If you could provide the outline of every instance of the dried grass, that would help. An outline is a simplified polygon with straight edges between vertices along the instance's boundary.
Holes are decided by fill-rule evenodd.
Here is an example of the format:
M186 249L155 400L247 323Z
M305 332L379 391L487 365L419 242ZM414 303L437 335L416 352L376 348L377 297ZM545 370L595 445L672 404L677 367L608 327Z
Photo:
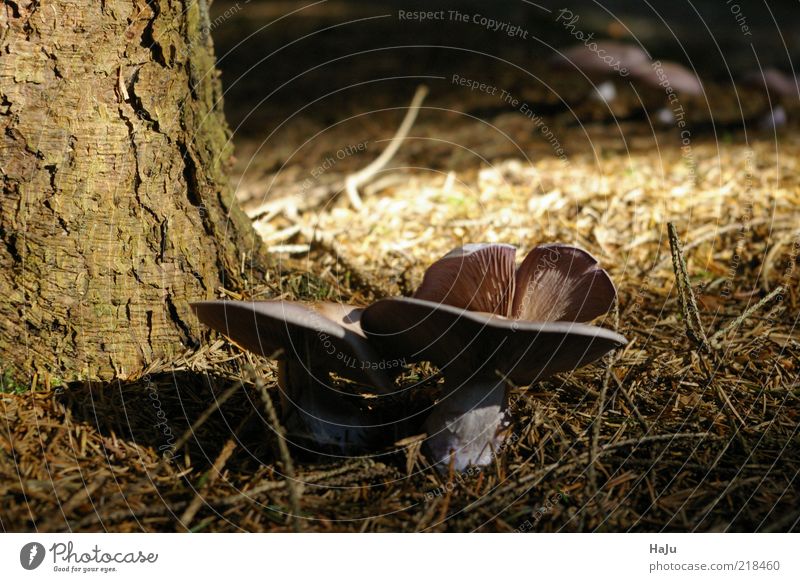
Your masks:
M300 520L305 531L784 531L798 530L799 406L800 338L796 327L800 305L797 262L800 148L795 138L785 136L778 149L766 139L746 146L697 140L691 145L695 171L688 170L674 133L644 134L635 130L624 145L610 128L558 128L570 152L569 165L543 153L528 123L500 114L493 121L514 132L523 151L538 152L532 162L509 160L502 146L497 156L487 154L497 136L480 123L471 124L470 143L482 142L485 160L465 164L427 163L441 171L414 170L428 154L434 161L442 143L423 143L435 131L424 123L401 152L404 166L386 172L384 183L364 190L364 211L347 208L346 201L286 212L286 204L259 221L259 232L273 244L299 245L306 253L283 258L280 271L246 294L261 298L328 299L365 303L382 293L406 293L420 281L425 266L455 245L473 240L517 243L523 253L539 242L558 241L580 244L600 258L619 288L619 329L631 342L608 363L602 363L514 392L514 439L486 470L443 478L425 464L417 438L363 459L307 458L293 450L295 478L302 489L293 497L260 392L244 371L254 367L275 400L275 367L218 340L174 362L155 362L147 376L129 384L71 386L0 395L0 527L6 531L176 531L291 531ZM701 324L717 346L710 360L686 338L666 234L666 221L676 223ZM163 460L159 450L194 426L172 460ZM740 322L737 318L779 285L785 290ZM213 402L234 387L230 398L214 409ZM161 410L171 434L158 427ZM721 387L737 419L718 395Z

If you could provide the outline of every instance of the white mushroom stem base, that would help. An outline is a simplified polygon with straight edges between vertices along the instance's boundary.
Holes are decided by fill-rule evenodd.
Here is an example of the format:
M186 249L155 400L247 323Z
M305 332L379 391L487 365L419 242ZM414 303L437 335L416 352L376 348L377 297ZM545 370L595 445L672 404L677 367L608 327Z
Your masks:
M493 374L488 377L480 377L458 382L451 382L433 412L423 425L427 435L426 445L433 461L440 470L447 471L452 459L455 470L462 471L471 465L482 466L489 465L502 444L509 424L506 412L506 386L503 380Z
M617 90L613 81L606 81L596 85L592 94L594 99L603 103L608 103L617 98Z
M783 106L778 105L768 113L761 117L759 121L759 128L763 130L770 131L778 129L786 125L788 120L788 116L786 111Z

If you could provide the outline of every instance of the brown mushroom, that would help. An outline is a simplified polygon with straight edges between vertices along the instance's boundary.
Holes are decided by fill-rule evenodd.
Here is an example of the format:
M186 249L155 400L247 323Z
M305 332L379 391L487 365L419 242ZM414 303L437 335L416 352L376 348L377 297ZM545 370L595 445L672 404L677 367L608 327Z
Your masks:
M627 76L633 69L647 63L650 59L646 52L638 45L613 41L600 40L587 43L575 45L563 50L549 61L555 69L568 70L573 69L580 72L593 82L600 82L611 78Z
M665 95L667 91L672 91L678 94L697 96L703 94L703 86L696 74L677 62L655 60L657 61L643 63L631 70L632 76L643 85L657 91L663 91Z
M627 343L621 334L581 323L608 311L616 297L613 284L591 255L581 249L563 245L543 245L534 249L514 272L514 248L507 245L467 245L452 252L430 267L415 297L382 299L365 309L361 319L364 332L384 355L411 361L427 360L439 367L445 378L445 393L423 425L428 433L427 447L439 469L447 467L452 460L456 469L490 463L494 450L502 444L508 424L506 405L508 384L527 385L556 373L580 367Z
M744 75L742 79L743 83L751 87L759 89L769 96L770 100L776 102L782 99L792 99L797 100L800 95L800 91L797 79L775 68L770 67L762 70L754 70Z
M377 394L386 394L393 390L392 376L400 370L397 365L387 366L366 340L360 326L361 308L328 302L307 305L285 301L204 301L191 304L201 322L227 336L240 346L259 355L279 360L278 378L281 395L284 422L289 434L306 444L313 444L341 452L352 452L367 449L385 436L386 430L371 415L360 398L335 387L329 375L334 374L366 386Z
M580 44L564 49L549 61L554 69L564 71L573 71L589 80L593 86L592 96L606 103L610 103L616 99L617 93L616 82L629 76L632 70L645 65L649 62L649 57L645 51L637 45L614 41L600 40Z

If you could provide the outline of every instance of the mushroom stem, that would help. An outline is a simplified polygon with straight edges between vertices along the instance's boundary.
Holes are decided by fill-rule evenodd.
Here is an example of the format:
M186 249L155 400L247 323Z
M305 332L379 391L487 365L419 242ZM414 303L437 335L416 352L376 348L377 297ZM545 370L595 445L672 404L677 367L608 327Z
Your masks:
M279 361L278 375L281 392L282 418L290 438L295 437L308 446L315 445L334 452L347 454L367 450L380 440L380 427L370 426L367 422L370 418L369 412L361 409L358 403L359 397L342 392L325 382L318 371L311 371L302 363L296 360Z
M438 469L447 471L452 458L455 470L462 471L471 465L482 466L491 463L494 455L503 442L509 423L506 412L507 400L505 380L494 374L483 374L463 380L447 379L446 393L423 425L428 435L427 446Z

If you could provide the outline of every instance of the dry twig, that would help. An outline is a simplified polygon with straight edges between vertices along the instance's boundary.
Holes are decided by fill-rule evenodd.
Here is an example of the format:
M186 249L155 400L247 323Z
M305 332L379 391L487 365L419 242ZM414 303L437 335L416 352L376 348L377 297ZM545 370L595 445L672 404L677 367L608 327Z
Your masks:
M352 206L358 210L363 209L363 203L357 189L369 181L384 168L396 153L413 125L420 107L428 92L427 87L423 85L417 88L402 123L384 151L370 164L356 173L348 176L345 180L345 189Z
M276 435L279 450L286 474L286 478L288 483L289 496L292 507L292 518L293 526L296 532L302 531L302 523L300 509L301 486L297 479L293 461L289 452L284 429L280 423L272 401L262 379L256 375L255 380L256 385L259 391L272 428Z
M708 341L700 319L699 312L689 276L685 260L676 229L673 223L668 223L668 233L680 304L684 316L687 336L690 340L699 350L703 351L707 349Z

